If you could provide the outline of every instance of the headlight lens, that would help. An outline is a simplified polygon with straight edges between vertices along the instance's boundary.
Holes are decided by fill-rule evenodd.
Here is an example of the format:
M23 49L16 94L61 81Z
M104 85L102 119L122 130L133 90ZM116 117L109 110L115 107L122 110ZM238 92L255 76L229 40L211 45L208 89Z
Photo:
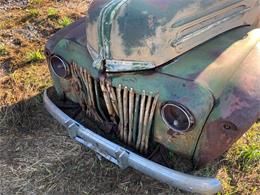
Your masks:
M191 130L191 129L194 124L194 118L190 112L184 106L172 103L168 103L163 106L161 111L162 117L167 126L174 131L182 133Z
M62 58L55 55L50 58L50 65L52 69L56 76L57 75L59 77L64 78L68 78L70 75L69 65L65 62Z

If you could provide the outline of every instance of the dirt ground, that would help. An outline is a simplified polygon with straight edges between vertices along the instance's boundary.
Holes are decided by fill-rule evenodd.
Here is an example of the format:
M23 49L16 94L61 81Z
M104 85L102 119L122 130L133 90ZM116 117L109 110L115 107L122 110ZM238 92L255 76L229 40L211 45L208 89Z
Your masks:
M52 85L47 67L42 55L44 45L50 36L62 27L84 15L90 1L86 0L72 0L68 1L62 0L0 0L0 195L13 194L189 194L173 188L145 176L131 169L123 171L106 161L99 161L93 153L71 140L68 136L66 130L59 125L44 109L42 101L42 91ZM238 141L229 152L215 162L200 171L192 172L192 174L216 177L220 179L224 187L224 194L260 194L260 123L253 125L251 130Z

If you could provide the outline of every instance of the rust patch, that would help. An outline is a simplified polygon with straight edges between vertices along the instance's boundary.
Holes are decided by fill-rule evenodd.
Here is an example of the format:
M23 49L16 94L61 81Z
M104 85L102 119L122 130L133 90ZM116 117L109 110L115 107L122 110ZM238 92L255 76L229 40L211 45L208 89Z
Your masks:
M235 125L229 122L222 119L215 121L207 125L206 130L206 137L205 142L201 151L197 165L200 167L207 163L212 161L228 150L229 148L246 130L242 131L235 131L231 128L223 128L226 127L230 127L230 124L236 128Z

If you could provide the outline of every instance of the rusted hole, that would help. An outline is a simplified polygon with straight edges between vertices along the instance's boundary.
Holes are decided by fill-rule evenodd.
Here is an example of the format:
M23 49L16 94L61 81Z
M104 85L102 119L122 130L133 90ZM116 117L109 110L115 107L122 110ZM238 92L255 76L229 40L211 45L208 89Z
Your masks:
M233 131L237 130L237 129L236 125L230 122L223 122L222 124L222 128L225 130L235 130Z
M45 54L48 58L50 56L50 52L47 50L45 50Z

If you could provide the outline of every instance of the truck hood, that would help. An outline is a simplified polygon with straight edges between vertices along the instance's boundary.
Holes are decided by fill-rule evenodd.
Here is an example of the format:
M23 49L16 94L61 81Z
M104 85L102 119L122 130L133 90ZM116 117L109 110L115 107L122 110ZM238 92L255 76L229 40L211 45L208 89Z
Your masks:
M185 1L177 0L94 0L91 4L87 13L86 22L87 20L86 33L88 38L87 43L90 52L95 62L93 65L97 68L104 69L108 72L131 71L149 69L165 64L191 49L212 38L224 32L239 26L250 25L256 22L259 9L259 0L189 0Z

